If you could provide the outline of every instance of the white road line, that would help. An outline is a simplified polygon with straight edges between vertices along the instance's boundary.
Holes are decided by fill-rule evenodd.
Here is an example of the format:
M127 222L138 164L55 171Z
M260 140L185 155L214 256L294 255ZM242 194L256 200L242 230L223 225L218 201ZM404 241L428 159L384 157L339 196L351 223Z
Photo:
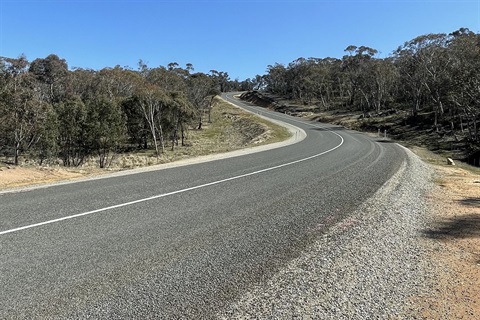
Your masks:
M192 187L158 195L146 198L124 203L95 210L46 221L11 229L3 231L0 231L0 236L3 235L16 232L27 229L38 227L63 221L93 214L127 206L173 195L190 191L227 182L230 181L270 171L295 164L309 160L323 155L333 151L343 145L344 141L343 137L337 133L327 129L325 129L340 137L341 141L337 146L321 153L291 162L245 174L228 178ZM311 125L316 127L315 125L309 124Z

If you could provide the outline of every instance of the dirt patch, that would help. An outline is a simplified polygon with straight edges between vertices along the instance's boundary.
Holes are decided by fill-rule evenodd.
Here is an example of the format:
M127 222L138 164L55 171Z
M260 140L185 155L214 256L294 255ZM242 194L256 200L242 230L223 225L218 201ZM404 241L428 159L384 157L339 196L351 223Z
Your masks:
M480 176L474 168L465 169L460 167L435 164L437 188L430 194L427 200L432 206L431 225L423 231L425 247L429 250L432 263L435 265L433 287L429 294L414 298L418 313L415 317L426 319L480 319ZM440 158L420 148L415 149L427 162L436 163Z
M73 180L79 178L101 174L103 171L94 168L84 169L71 169L59 168L37 167L23 167L5 166L0 168L0 190L8 188L27 186L63 181Z

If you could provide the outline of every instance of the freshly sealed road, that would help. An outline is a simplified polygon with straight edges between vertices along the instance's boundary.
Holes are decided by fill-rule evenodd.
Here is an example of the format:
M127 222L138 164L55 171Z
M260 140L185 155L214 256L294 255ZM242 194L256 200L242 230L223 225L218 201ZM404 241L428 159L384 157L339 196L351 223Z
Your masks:
M299 143L258 153L181 167L0 194L0 318L38 319L51 318L140 318L191 319L210 318L251 285L268 278L280 269L333 224L343 219L384 184L400 167L405 158L402 148L359 133L328 125L310 122L237 102L245 108L304 129L308 136ZM230 94L225 99L233 101Z

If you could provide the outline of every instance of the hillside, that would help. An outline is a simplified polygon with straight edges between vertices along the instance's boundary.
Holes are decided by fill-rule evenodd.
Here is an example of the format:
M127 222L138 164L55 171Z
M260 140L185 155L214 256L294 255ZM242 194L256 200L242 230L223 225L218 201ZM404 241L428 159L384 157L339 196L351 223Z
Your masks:
M389 109L378 114L370 113L365 114L359 111L352 111L347 108L337 108L330 110L326 110L313 105L308 105L276 95L254 91L250 91L241 95L242 99L276 111L327 123L343 126L350 129L371 133L397 141L408 147L415 146L425 148L439 155L468 163L479 167L480 161L480 152L471 152L468 143L460 132L451 130L446 122L440 131L434 130L432 113L419 113L415 118L411 117L408 111Z

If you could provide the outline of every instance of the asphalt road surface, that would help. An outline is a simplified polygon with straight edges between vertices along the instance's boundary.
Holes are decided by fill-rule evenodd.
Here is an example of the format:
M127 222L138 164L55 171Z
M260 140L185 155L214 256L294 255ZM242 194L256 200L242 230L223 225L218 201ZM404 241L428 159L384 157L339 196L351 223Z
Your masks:
M329 228L321 221L337 222L347 217L361 203L378 189L398 170L405 158L404 150L396 145L339 127L306 121L236 101L249 110L300 127L308 136L299 143L253 154L174 168L5 193L0 194L0 319L127 318L208 319L231 302L251 285L266 280ZM223 95L226 100L234 101L231 96Z

